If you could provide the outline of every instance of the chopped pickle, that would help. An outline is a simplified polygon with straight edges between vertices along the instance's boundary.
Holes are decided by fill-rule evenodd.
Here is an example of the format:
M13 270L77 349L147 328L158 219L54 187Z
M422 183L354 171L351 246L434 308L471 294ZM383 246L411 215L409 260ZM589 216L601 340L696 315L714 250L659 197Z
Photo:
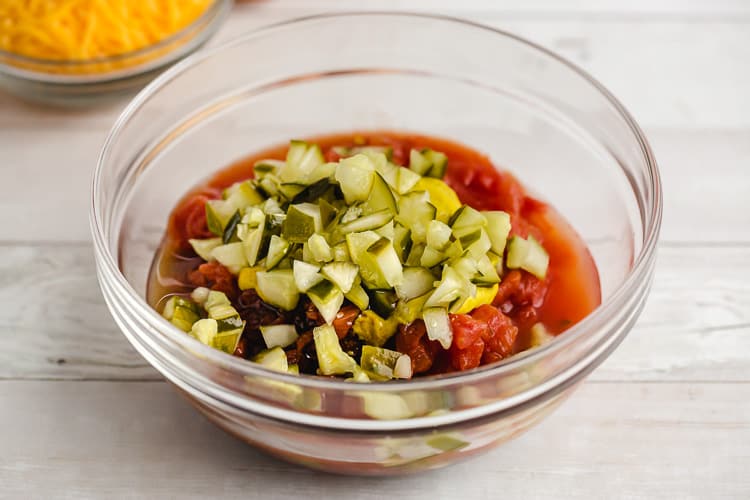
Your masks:
M329 325L323 325L313 329L313 335L319 366L320 373L323 375L343 375L349 373L353 374L358 371L359 367L354 359L343 351L339 343L338 337L334 328Z
M276 347L286 347L292 344L298 339L298 335L294 326L294 325L283 324L281 325L260 326L260 331L266 345L269 349Z
M353 331L365 344L373 346L380 347L386 343L396 332L398 325L397 321L384 319L371 310L365 310L357 318L353 325Z
M371 345L364 345L362 349L361 361L360 365L363 370L374 373L387 379L398 378L411 378L411 361L408 355L395 351ZM409 366L408 370L404 367L405 363Z
M196 303L190 300L180 296L172 296L167 302L162 313L163 317L182 330L188 333L191 329L193 324L200 319L200 311Z
M265 302L289 311L295 308L299 299L299 291L296 286L293 271L291 270L275 270L273 271L264 271L256 273L257 291L260 296Z
M222 244L222 238L216 237L218 238L200 239L190 239L189 242L195 253L205 261L215 260L211 254L214 249Z
M335 318L344 301L344 295L341 290L328 280L324 280L311 288L306 292L308 296L320 313L326 323L331 324Z
M549 256L542 246L531 236L527 239L516 236L512 238L508 244L507 261L508 268L521 268L541 279L545 278L549 262Z
M409 150L408 169L392 162L393 148L369 145L364 137L356 146L333 147L335 162L325 162L331 151L304 141L291 141L285 160L262 160L253 165L254 178L233 184L223 191L222 198L205 202L206 227L213 237L187 240L198 257L212 263L196 270L206 281L192 291L191 298L174 295L165 304L162 314L168 320L206 345L227 352L259 353L250 359L273 370L291 374L314 369L306 362L289 365L285 349L296 349L308 330L321 322L312 332L320 375L345 377L347 381L363 383L412 378L413 372L428 373L436 352L410 351L413 334L421 334L450 351L450 363L486 362L467 350L456 362L453 325L498 313L483 307L494 302L505 269L522 269L543 280L546 275L550 256L536 239L511 236L511 215L499 210L480 211L460 202L457 192L443 180L449 160L446 154L428 148ZM365 412L373 418L405 418L413 414L403 398L363 393ZM235 295L236 290L255 290L271 318L237 349L250 301L258 299L252 294ZM539 322L531 328L531 345L541 345L553 338ZM435 442L435 449L451 449L455 443ZM402 162L404 149L397 149L397 162ZM452 170L447 181L457 186ZM466 337L456 333L458 346ZM473 315L457 319L449 314ZM227 290L231 299L217 289ZM501 353L492 351L491 360ZM230 278L230 288L222 288Z
M302 204L290 205L288 210L287 215L282 227L282 236L290 242L299 243L303 243L307 241L309 237L321 230L322 226L320 211L319 206L311 203L300 203Z
M306 292L324 279L323 275L319 272L319 266L307 263L296 259L293 264L293 275L296 286L300 292Z
M274 347L259 353L251 359L253 361L269 369L281 372L288 372L289 368L286 354L281 347Z

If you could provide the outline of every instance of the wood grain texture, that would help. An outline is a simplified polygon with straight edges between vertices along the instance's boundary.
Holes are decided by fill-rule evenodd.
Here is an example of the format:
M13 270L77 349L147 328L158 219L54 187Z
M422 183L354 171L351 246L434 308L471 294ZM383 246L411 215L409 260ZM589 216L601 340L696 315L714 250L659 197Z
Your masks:
M600 0L504 2L492 0L357 0L241 0L212 45L272 22L326 11L367 9L435 12L462 17L516 33L546 46L591 72L624 103L645 129L662 170L665 205L661 247L652 295L639 322L627 339L564 406L532 432L490 454L441 472L388 480L339 478L300 469L267 457L223 434L194 412L129 345L112 322L96 283L88 225L89 181L100 147L125 101L89 110L50 109L0 95L0 227L0 448L0 498L267 498L377 499L396 494L400 499L561 498L749 498L750 482L750 278L750 100L747 95L750 66L750 2L743 0Z
M750 259L750 247L668 247L661 248L653 291L638 325L611 358L592 375L591 381L750 381L750 269L746 264ZM0 379L119 379L152 380L160 378L131 348L114 324L103 302L96 280L91 249L86 245L0 246L0 301L5 308L0 339Z
M740 498L750 490L750 455L746 446L737 446L750 440L750 384L600 384L587 384L536 429L490 453L442 471L387 480L339 477L305 470L271 459L224 434L197 414L164 383L0 382L0 398L13 412L6 412L0 430L0 481L6 498L252 498L261 499L306 498L378 500L388 493L404 500L474 498L588 499L595 498L703 499Z

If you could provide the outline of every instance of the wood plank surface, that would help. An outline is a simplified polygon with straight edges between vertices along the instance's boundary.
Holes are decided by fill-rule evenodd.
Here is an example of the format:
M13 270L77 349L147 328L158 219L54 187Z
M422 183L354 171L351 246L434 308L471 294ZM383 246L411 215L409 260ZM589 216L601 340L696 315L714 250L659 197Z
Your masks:
M378 479L339 477L306 470L269 458L218 430L200 416L165 383L33 382L0 382L0 400L15 409L2 418L0 472L6 498L254 498L261 499L305 498L377 500L390 495L403 500L472 498L587 499L699 499L740 498L750 490L750 450L737 444L750 442L750 384L585 384L567 403L534 430L488 454L444 470L400 478Z

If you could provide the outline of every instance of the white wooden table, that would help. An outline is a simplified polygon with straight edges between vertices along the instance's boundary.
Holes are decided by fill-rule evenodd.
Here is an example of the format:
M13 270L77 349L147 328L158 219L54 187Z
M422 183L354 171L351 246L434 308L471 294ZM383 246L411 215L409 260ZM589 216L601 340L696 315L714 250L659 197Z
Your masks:
M665 192L664 223L656 279L648 306L628 339L561 409L530 433L483 457L435 473L389 480L342 478L311 472L269 458L223 434L186 405L133 350L113 324L96 284L88 226L89 178L100 146L123 103L91 111L52 110L21 103L0 94L0 321L0 498L212 497L361 499L398 498L750 498L750 1L580 0L565 6L555 0L534 0L510 6L492 0L358 1L355 7L446 12L507 29L550 47L589 70L623 100L647 132L662 169ZM354 7L355 3L330 0L267 0L240 4L216 41L264 24L314 12Z

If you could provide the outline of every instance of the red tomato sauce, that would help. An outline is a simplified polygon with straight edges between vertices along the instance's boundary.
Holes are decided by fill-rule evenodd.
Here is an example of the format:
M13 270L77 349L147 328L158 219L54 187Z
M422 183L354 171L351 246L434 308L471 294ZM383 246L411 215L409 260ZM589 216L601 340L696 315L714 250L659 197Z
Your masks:
M493 305L480 306L469 314L450 315L454 338L451 348L446 351L436 342L428 340L422 320L401 327L388 346L410 355L415 374L434 374L468 369L498 361L530 347L530 327L541 322L550 334L557 335L581 320L600 304L601 297L598 273L592 257L585 244L563 217L550 206L529 196L523 186L509 173L497 170L486 156L465 146L448 140L419 135L388 132L362 132L350 134L333 135L308 139L320 145L328 161L337 161L340 157L332 150L334 146L390 146L393 150L392 162L404 166L408 163L410 149L430 148L447 154L449 164L444 181L453 188L462 202L479 210L503 210L511 215L511 234L526 237L530 234L542 243L550 258L547 276L543 281L522 270L505 270ZM238 307L250 312L242 318L255 325L293 321L299 331L319 322L309 304L301 311L302 320L260 305L257 295L239 290L226 269L218 263L205 263L193 253L187 239L212 237L206 226L205 207L206 200L220 197L222 189L252 176L252 164L261 159L284 159L287 148L285 144L248 157L212 175L206 182L183 197L171 214L164 243L154 262L149 283L149 300L156 308L165 297L175 293L185 293L198 286L204 286L225 292ZM348 321L335 327L343 345L357 352L357 339L347 332L359 310L346 305L341 314ZM312 336L301 332L300 340L286 352L290 362L302 363L315 357L309 346ZM258 351L251 334L244 335L235 354L248 357Z

